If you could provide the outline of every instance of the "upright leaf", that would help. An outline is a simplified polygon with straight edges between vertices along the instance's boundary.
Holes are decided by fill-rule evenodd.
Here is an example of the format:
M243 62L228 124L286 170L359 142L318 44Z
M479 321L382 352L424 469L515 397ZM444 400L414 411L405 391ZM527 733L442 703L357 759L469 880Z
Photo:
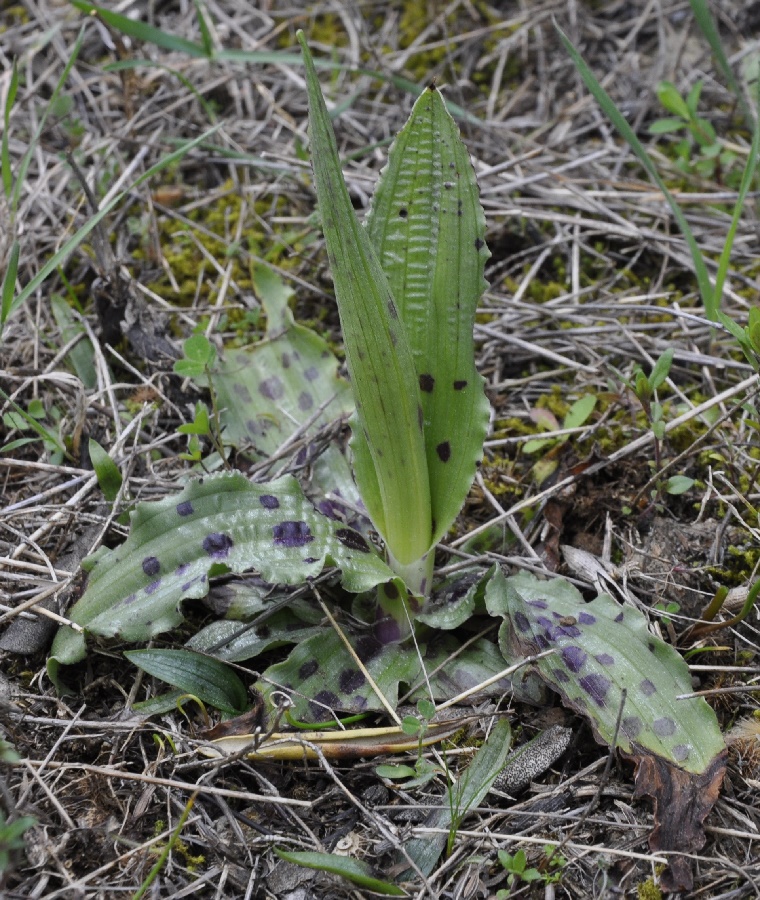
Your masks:
M355 449L362 458L356 468L357 481L372 520L384 538L393 557L404 565L422 558L431 545L431 505L418 380L406 332L391 289L368 236L356 218L341 171L336 141L314 66L302 32L297 33L303 51L309 97L311 150L315 186L340 315L349 372L357 409L353 432L358 436Z
M490 254L485 243L485 217L480 203L474 170L457 128L438 90L432 85L419 96L408 121L395 140L374 195L366 227L400 309L413 354L424 414L424 430L433 517L433 543L440 539L459 512L473 480L488 426L489 406L483 390L483 380L475 368L473 330L476 306L486 286L483 267Z

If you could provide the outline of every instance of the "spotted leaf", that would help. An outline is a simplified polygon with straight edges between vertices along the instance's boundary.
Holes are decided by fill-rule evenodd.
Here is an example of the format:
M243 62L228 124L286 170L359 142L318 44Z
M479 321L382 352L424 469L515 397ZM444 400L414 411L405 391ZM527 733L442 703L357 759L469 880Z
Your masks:
M490 255L485 243L485 217L480 202L475 175L468 152L438 90L432 85L419 96L408 121L395 140L373 197L366 227L394 295L412 349L424 418L424 432L434 527L433 543L443 536L459 512L473 480L488 426L489 406L483 390L483 380L475 368L473 334L476 306L486 286L483 266Z
M622 606L604 593L588 604L574 587L564 580L543 581L525 573L507 579L497 570L486 588L486 605L491 614L504 616L498 639L506 657L521 657L551 649L557 651L536 664L541 677L562 696L564 702L588 718L599 741L609 744L613 741L623 688L627 691L616 747L633 756L643 749L693 774L706 772L726 747L713 711L703 698L677 699L692 690L688 667L676 650L649 632L644 616L632 607Z
M87 634L140 642L173 628L182 621L181 600L206 596L210 574L227 571L240 572L255 568L268 583L296 584L318 574L328 563L340 567L344 586L351 591L366 591L394 577L390 569L360 533L317 512L290 475L268 483L254 485L238 472L199 479L191 482L178 495L156 502L139 504L133 514L129 539L115 550L102 549L86 563L91 572L86 591L68 614L73 622L83 627ZM56 636L51 656L52 674L58 663L74 663L85 656L85 636L66 625Z

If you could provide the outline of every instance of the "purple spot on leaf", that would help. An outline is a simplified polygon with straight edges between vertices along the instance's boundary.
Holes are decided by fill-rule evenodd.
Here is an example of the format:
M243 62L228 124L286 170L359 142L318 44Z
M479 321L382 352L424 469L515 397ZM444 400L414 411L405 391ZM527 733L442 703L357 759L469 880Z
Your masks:
M624 734L631 739L635 739L642 730L643 724L640 718L636 716L629 716L623 718L621 722L621 729Z
M155 576L160 570L160 562L154 555L143 559L141 564L144 573L149 576Z
M335 536L342 544L350 549L365 553L371 552L368 543L360 533L348 528L340 528L335 531Z
M676 722L671 717L661 717L653 721L652 728L655 734L660 738L672 736L677 730Z
M685 762L688 758L691 752L691 746L684 744L679 744L672 748L672 754L674 759L678 762Z
M193 514L194 510L191 502L185 501L186 502L179 503L176 507L176 511L178 515L184 517Z
M275 400L280 399L284 393L284 388L279 376L272 376L260 382L258 389L261 395L268 399Z
M179 565L175 571L175 575L180 576L184 575L191 567L191 563L184 563Z
M614 657L607 653L602 653L595 655L596 661L602 665L607 666L614 665L615 661Z
M383 645L399 642L401 636L401 630L399 624L393 618L387 617L376 622L373 628L373 632L377 640Z
M313 659L306 662L300 666L298 674L299 679L302 681L306 680L317 672L319 668L318 662L314 659Z
M521 612L517 611L514 615L514 622L517 629L522 632L526 633L530 631L531 627L529 619Z
M475 248L478 252L479 251L485 246L485 241L479 237L475 239Z
M225 533L212 533L205 538L202 545L205 552L214 559L223 559L228 556L233 545L232 537Z
M325 720L330 718L330 711L339 707L339 698L332 692L325 690L319 692L309 704L310 714L315 721Z
M559 683L566 683L570 681L570 677L563 669L559 668L552 669L552 673L555 679Z
M286 369L290 367L291 363L290 355L287 353L282 353L281 360L282 366Z
M585 663L588 655L579 647L571 645L563 648L561 651L561 656L563 661L567 667L571 672L578 673Z
M271 510L278 509L280 505L278 498L272 495L265 494L259 497L259 501L262 507L266 509Z
M146 594L151 595L158 589L161 583L161 579L158 579L153 582L144 588Z
M309 392L304 391L299 394L298 401L298 406L301 411L307 411L311 409L314 405L313 397Z
M308 382L312 382L316 380L319 376L319 372L317 368L313 366L309 366L304 372L304 376Z
M313 564L318 562L320 558L314 557L307 557L302 560L306 564Z
M582 625L593 625L596 621L596 617L591 614L584 611L579 614L578 619L578 623Z
M315 539L305 521L285 521L274 526L273 530L274 544L287 547L298 547L303 546Z
M609 679L597 673L592 673L579 679L579 684L601 708L605 705L605 699L612 683Z
M536 609L544 610L548 609L548 605L547 601L538 599L526 601L528 605Z
M624 614L625 613L621 612L614 618L615 623L619 623L623 622L624 618Z
M237 382L233 384L233 392L242 400L247 403L250 403L252 399L250 393L245 385Z
M362 662L366 664L379 654L382 649L382 645L374 636L366 635L358 639L355 647L357 655Z
M341 672L339 678L339 686L341 691L347 695L351 694L356 690L363 686L365 682L365 677L362 672L357 669L346 669Z
M639 687L642 693L647 697L651 696L657 692L656 686L648 679L644 679L640 682Z
M398 589L393 582L389 582L385 584L383 589L386 596L390 599L398 599L399 593Z

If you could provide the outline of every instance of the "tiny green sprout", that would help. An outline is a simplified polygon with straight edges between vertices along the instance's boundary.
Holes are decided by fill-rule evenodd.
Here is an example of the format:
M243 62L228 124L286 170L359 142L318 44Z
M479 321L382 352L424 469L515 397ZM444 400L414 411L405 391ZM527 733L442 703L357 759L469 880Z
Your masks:
M514 890L519 887L521 882L527 884L540 881L545 885L555 884L561 880L563 871L567 864L567 859L551 845L545 845L543 849L543 858L537 867L528 867L527 856L522 849L518 850L512 855L503 850L498 851L498 859L508 876L508 889L501 889L496 893L497 900L506 900L513 895Z
M183 345L184 357L174 363L174 372L182 377L197 378L207 374L213 364L216 357L216 351L213 345L204 335L196 334L186 340Z

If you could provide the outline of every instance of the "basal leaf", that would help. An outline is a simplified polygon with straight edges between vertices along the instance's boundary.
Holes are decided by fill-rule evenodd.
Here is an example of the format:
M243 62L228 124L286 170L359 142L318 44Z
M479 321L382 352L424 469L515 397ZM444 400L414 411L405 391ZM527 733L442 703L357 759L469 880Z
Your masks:
M543 581L525 573L506 579L498 569L486 588L486 606L492 614L505 617L498 640L507 656L524 656L554 648L558 652L535 663L542 678L562 695L564 702L588 718L599 740L609 745L613 740L623 689L627 692L616 746L629 755L646 750L685 770L698 774L706 771L725 747L714 712L703 698L676 699L692 690L688 666L675 649L650 633L644 616L635 609L617 603L604 593L588 604L574 587L563 580Z
M404 890L391 883L375 877L370 866L365 862L334 854L318 852L290 852L275 848L276 854L282 859L297 865L338 875L373 893L389 896L408 896Z
M250 349L229 351L212 373L212 384L217 394L225 440L239 446L252 445L257 458L266 458L275 451L325 404L329 404L306 432L307 436L342 414L350 412L353 406L349 384L337 376L338 362L325 340L311 330L295 323L287 304L294 292L267 268L255 272L254 283L267 315L266 339Z
M424 430L434 524L432 542L439 540L459 513L473 479L488 426L489 406L474 360L473 329L476 306L486 286L483 267L490 254L485 243L485 217L480 203L475 175L468 152L438 90L432 85L418 97L409 120L395 140L374 195L366 226L404 323L412 351L424 414Z
M197 697L204 703L231 714L240 714L248 705L248 696L244 685L232 669L220 661L186 649L160 649L125 651L125 658L151 675L171 685Z
M85 593L70 611L70 618L91 634L133 641L147 640L178 625L182 620L181 601L185 598L199 598L207 594L209 572L257 570L268 583L296 584L318 574L326 564L335 564L341 569L343 584L349 591L366 591L395 576L361 534L318 513L304 495L297 481L289 475L265 484L252 484L238 472L194 480L179 494L161 501L139 504L132 516L130 537L116 550L102 550L88 560L91 573ZM53 665L77 662L85 656L84 637L67 626L58 631L52 652Z
M297 33L303 51L309 99L311 154L316 192L341 321L347 361L356 408L355 432L363 436L354 451L366 457L356 468L356 478L369 513L394 558L404 566L423 558L431 543L431 518L430 493L418 380L407 335L395 299L366 231L358 222L342 175L336 141L312 60L302 32Z

